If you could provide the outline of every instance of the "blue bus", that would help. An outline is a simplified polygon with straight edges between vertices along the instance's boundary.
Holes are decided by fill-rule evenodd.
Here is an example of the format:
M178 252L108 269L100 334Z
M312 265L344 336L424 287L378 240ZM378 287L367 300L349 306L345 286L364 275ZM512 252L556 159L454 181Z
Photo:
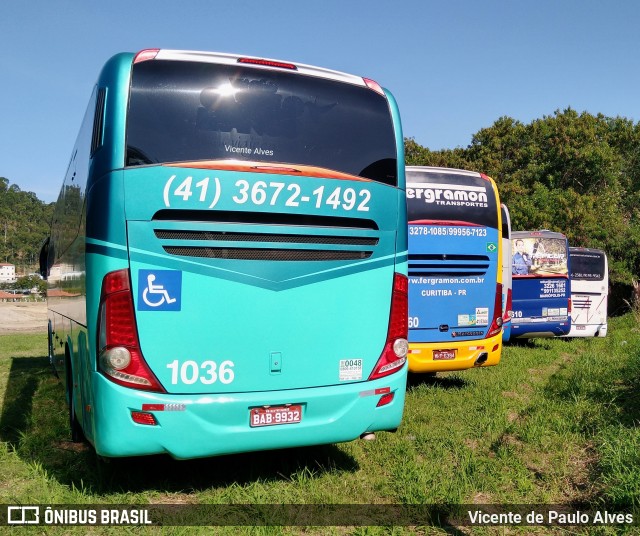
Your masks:
M370 79L297 63L205 52L146 50L115 55L104 65L88 105L55 208L50 236L41 253L41 271L48 276L49 357L64 385L73 439L87 438L101 457L118 457L167 453L178 459L269 449L349 441L376 431L396 430L402 420L407 374L407 239L403 139L398 108L392 95Z
M571 328L571 292L569 280L569 254L567 238L564 234L545 230L539 231L513 231L512 236L512 264L513 292L511 338L552 337L566 335Z
M429 373L466 369L476 366L497 365L500 360L502 345L502 228L499 196L494 180L480 173L456 169L412 166L406 167L409 240L409 371Z

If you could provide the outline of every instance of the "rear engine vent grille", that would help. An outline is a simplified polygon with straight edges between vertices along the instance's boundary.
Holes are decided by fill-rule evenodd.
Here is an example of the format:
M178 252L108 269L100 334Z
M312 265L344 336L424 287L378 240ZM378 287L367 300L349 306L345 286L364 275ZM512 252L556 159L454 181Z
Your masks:
M166 252L172 255L219 259L266 261L320 261L343 260L356 260L369 258L373 252L361 251L329 250L276 249L195 247L188 246L162 246Z
M197 210L162 209L154 214L152 220L157 221L173 221L219 223L230 223L272 225L303 226L354 229L362 229L379 230L376 222L370 219L313 215L249 212L231 211Z
M162 209L154 215L154 233L165 252L171 255L209 259L221 259L255 261L354 261L370 258L379 244L380 236L378 227L374 220L358 218L297 214L222 211L197 211Z
M244 233L217 231L173 230L154 230L156 237L160 239L185 240L193 240L255 242L286 243L319 244L356 245L375 246L378 242L378 238L338 236L279 234L255 233Z
M490 260L488 256L482 255L438 254L410 254L408 257L409 262L408 267L409 276L437 277L450 276L458 277L463 276L476 276L485 275L490 265Z

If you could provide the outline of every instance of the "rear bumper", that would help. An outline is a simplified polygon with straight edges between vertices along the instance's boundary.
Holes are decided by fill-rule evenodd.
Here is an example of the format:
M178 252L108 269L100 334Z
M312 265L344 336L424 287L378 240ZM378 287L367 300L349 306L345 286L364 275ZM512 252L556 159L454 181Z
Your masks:
M511 323L510 321L508 322L503 324L503 330L502 339L503 343L508 342L511 336Z
M393 430L400 425L404 405L407 370L406 365L402 370L390 376L375 381L314 388L280 391L207 395L182 395L150 393L124 388L111 382L98 373L94 373L95 401L99 401L93 412L95 434L94 443L97 454L107 457L137 456L166 453L177 459L184 459L254 451L351 441L366 432ZM302 421L298 423L252 428L250 424L250 407L275 406L285 404L302 404ZM141 411L143 404L182 404L185 408L177 411L151 411L157 422L157 426L136 424L131 417L131 411ZM393 400L387 405L376 407L382 395L378 390L388 391L394 394Z
M512 324L511 334L510 338L547 338L558 337L569 334L570 326L569 322L557 323L541 323L532 323Z
M502 331L496 336L486 339L471 341L461 341L442 343L409 343L409 371L414 372L437 372L463 370L478 366L488 366L497 365L500 361L502 346ZM455 359L433 360L434 350L455 350ZM487 354L484 362L476 364L483 354Z
M608 329L607 324L572 324L571 328L568 334L562 337L606 337Z

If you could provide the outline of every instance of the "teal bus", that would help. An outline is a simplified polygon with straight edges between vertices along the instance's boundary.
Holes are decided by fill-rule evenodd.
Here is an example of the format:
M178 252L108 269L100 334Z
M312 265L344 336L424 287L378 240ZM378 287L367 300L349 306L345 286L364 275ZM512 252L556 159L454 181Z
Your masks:
M104 65L90 100L55 208L50 235L41 252L41 271L48 277L49 359L66 390L72 438L90 441L100 457L119 457L166 453L178 459L349 441L377 431L394 431L402 420L407 374L407 238L403 143L399 113L393 96L372 80L322 68L268 59L202 52L146 50L115 55Z

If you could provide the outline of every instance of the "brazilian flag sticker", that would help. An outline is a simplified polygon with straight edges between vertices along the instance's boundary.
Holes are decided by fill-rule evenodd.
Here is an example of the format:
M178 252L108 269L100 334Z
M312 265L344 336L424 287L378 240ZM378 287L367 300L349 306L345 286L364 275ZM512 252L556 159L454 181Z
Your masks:
M498 248L496 243L492 242L488 242L486 245L486 251L492 253L498 252L497 251Z

